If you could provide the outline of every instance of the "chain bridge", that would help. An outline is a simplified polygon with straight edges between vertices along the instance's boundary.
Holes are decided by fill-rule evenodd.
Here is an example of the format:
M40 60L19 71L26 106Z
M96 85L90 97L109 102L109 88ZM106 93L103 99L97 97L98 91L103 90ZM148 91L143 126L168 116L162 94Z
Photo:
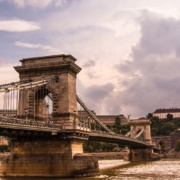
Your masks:
M8 137L11 143L11 151L9 159L6 159L1 163L0 172L3 176L25 176L48 177L61 177L94 175L99 173L98 162L91 154L83 153L82 142L88 140L109 142L120 143L126 145L131 149L130 154L130 160L134 161L147 160L151 160L152 150L152 145L150 131L150 123L148 119L140 120L130 121L131 128L130 132L125 135L116 134L104 125L87 107L76 93L76 75L80 72L81 68L75 63L76 59L70 55L55 55L48 56L28 58L20 60L21 66L14 67L19 74L19 81L5 83L0 85L0 97L1 101L0 108L0 135ZM78 114L78 106L81 106L87 112L89 118L81 120Z

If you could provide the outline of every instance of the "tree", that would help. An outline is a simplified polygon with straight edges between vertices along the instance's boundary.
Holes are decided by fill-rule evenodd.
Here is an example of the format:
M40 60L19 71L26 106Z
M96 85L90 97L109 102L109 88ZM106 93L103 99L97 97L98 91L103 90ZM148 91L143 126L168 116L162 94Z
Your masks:
M180 150L180 140L177 140L175 146L175 151L179 152Z
M174 123L170 122L165 123L163 126L162 124L161 130L161 134L164 135L169 135L173 130L174 132Z
M167 115L167 119L171 121L173 120L173 115L169 113Z
M152 119L153 115L152 113L148 113L148 115L146 116L148 119Z
M175 129L179 129L180 127L180 118L174 118L173 120L175 128Z
M115 124L118 128L121 124L121 120L119 116L118 115L115 119Z
M152 127L151 130L151 134L152 136L156 136L158 133L158 128L156 127Z

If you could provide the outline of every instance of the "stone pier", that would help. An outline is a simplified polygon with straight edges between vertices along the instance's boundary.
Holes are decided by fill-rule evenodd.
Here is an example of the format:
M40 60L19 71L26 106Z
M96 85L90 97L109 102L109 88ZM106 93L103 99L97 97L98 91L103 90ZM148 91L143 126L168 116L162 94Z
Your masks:
M99 169L98 162L96 158L89 154L83 154L82 144L82 140L77 140L69 139L64 140L57 138L48 138L40 137L35 139L33 138L17 138L12 141L12 147L11 151L10 156L1 161L0 172L1 176L34 177L61 177L90 176L99 175Z

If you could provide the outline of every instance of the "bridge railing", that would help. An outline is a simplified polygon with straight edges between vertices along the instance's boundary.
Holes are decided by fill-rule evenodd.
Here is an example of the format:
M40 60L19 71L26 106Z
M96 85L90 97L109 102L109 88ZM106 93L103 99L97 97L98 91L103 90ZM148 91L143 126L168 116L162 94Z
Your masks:
M75 121L71 122L67 121L66 122L62 122L59 124L62 128L64 131L73 129L76 130L80 130L84 131L91 132L90 124L86 122Z
M26 119L20 119L11 117L1 116L0 119L0 124L4 124L17 126L21 126L41 128L43 127L44 128L56 129L57 130L64 131L72 129L86 131L90 132L91 130L88 123L84 122L66 122L58 124L54 124L53 121L45 122L40 122L32 120Z
M0 123L4 124L8 124L21 126L25 126L38 127L46 127L54 129L62 129L62 127L58 125L56 125L50 122L49 123L41 122L34 121L22 119L20 119L9 117L11 118L7 117L0 117Z

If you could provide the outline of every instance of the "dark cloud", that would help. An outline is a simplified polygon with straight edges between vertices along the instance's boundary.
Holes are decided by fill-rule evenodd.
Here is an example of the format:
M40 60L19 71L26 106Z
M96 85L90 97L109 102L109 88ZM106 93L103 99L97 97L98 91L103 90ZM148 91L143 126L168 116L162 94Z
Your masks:
M112 83L108 83L103 85L96 85L90 86L86 88L81 82L79 79L77 82L77 90L79 94L80 92L80 96L89 109L91 109L95 111L97 113L99 113L103 111L103 109L106 109L108 105L106 102L109 98L110 100L113 95L114 85Z
M164 18L152 13L146 11L142 15L143 18L139 21L141 29L141 37L136 45L132 47L131 55L131 59L116 65L115 69L119 72L119 76L116 77L119 84L108 83L103 85L92 86L87 88L81 89L83 99L88 102L88 106L99 114L105 113L108 114L125 114L126 116L130 114L132 118L146 116L149 112L153 112L158 108L180 107L179 95L180 89L180 69L179 71L180 63L180 42L179 38L180 30L180 19ZM93 63L87 63L87 67L93 66Z
M176 55L179 55L180 45L180 41L178 40L178 36L180 33L180 20L175 19L171 18L164 18L153 15L153 14L146 11L146 12L143 13L143 17L141 20L141 33L142 35L138 45L136 45L133 49L133 54L134 58L141 58L144 56L151 55L166 55L170 53L176 53Z
M84 69L85 68L88 68L94 66L96 65L94 64L96 64L94 60L88 60L87 62L83 64Z
M180 102L178 102L179 97L180 85L180 73L179 69L180 65L180 61L179 57L180 51L180 42L179 38L180 30L180 20L175 19L171 18L164 18L156 16L151 13L145 12L140 22L141 28L141 37L137 45L132 48L132 61L126 61L126 63L117 65L116 67L121 75L125 75L125 78L121 82L125 89L125 90L117 95L121 102L120 106L123 110L127 111L128 108L129 113L136 117L145 116L149 112L153 112L156 108L171 107L180 107Z
M87 90L85 95L89 98L92 99L96 99L97 101L101 100L101 101L105 99L103 98L105 98L113 91L114 87L114 85L110 83L106 83L108 84L100 85L95 85L88 87L88 90Z

